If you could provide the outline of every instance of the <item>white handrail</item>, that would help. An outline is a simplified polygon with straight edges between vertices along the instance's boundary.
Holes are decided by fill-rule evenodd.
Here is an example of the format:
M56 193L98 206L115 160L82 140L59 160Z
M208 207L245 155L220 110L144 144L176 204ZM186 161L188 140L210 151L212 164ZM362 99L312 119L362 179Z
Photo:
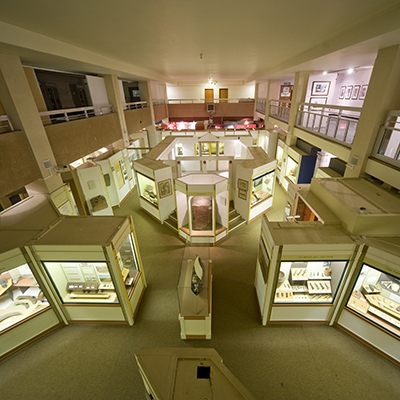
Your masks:
M252 98L212 98L208 99L168 99L168 104L186 104L207 103L254 103L256 99Z
M124 109L127 110L131 110L144 108L148 107L148 105L147 101L141 101L139 102L135 102L125 103L124 105Z
M44 124L56 122L65 122L92 117L100 115L109 114L112 112L112 105L100 105L98 106L91 106L85 107L64 109L56 110L41 112L39 114L42 118Z

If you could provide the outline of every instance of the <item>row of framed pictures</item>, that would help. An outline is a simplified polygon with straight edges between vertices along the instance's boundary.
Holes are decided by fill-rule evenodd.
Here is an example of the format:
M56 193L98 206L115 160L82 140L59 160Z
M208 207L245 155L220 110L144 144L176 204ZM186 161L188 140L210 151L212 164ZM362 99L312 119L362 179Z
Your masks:
M339 99L352 100L364 100L367 92L368 85L351 85L347 86L341 86L339 93Z

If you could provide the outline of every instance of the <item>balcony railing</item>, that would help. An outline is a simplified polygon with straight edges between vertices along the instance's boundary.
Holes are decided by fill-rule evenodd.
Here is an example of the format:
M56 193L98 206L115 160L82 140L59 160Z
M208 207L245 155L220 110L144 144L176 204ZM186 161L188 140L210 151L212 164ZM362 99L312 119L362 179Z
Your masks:
M0 133L5 133L14 131L12 124L7 115L1 115L0 118Z
M112 111L112 105L103 105L101 106L92 106L86 107L57 110L42 112L39 113L42 119L44 125L47 125L66 122L98 116L106 114L110 114Z
M276 118L283 121L288 122L289 120L291 105L291 101L283 100L271 100L270 102L269 111L269 115L274 118Z
M257 98L256 101L256 111L265 115L266 111L266 109L267 99L263 98Z
M252 98L215 98L211 99L168 99L168 104L186 104L207 103L254 103L256 99Z
M395 111L390 111L387 118L385 125L380 128L372 154L372 156L380 160L400 168L400 110Z
M138 102L133 102L124 104L124 110L133 110L137 109L146 108L148 107L148 105L147 101L142 101Z
M315 134L327 137L331 140L342 144L351 147L357 127L360 114L362 109L354 107L342 107L331 105L326 105L310 103L300 103L297 115L297 119L296 126L300 128Z

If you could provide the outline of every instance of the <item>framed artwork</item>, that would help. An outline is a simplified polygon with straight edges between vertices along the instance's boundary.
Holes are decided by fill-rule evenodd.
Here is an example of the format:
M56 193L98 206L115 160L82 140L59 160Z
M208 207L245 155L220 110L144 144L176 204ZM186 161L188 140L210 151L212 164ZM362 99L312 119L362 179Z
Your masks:
M346 86L341 86L339 93L339 99L344 99L346 88Z
M327 103L327 99L326 97L322 98L315 98L311 97L310 99L310 103L317 104L325 104ZM322 108L320 107L316 107L312 106L311 108L310 106L310 110L317 110Z
M239 189L238 194L239 199L247 200L247 190L241 189Z
M346 89L345 98L346 100L350 99L352 94L353 88L352 84L351 86L347 86Z
M167 197L171 195L172 195L172 186L171 179L168 179L158 182L158 191L160 199Z
M366 94L368 87L368 85L363 85L361 89L360 96L359 94L359 99L361 100L365 99Z
M311 96L327 96L329 92L331 82L327 81L315 81L312 83Z
M238 187L240 191L240 189L246 191L248 190L248 182L242 179L238 178Z
M353 100L357 100L358 98L361 86L360 85L356 85L355 84L353 93L352 98Z

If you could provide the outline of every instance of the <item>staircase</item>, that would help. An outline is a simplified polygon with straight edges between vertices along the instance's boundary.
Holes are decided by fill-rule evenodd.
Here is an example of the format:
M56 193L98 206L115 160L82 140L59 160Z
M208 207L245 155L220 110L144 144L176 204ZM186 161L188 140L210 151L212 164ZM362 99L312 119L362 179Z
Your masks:
M229 213L229 233L238 228L241 226L246 224L246 222L236 210L237 209L231 209Z
M168 218L164 221L164 224L170 228L177 233L178 233L178 227L176 210L174 210L174 212L170 214Z

